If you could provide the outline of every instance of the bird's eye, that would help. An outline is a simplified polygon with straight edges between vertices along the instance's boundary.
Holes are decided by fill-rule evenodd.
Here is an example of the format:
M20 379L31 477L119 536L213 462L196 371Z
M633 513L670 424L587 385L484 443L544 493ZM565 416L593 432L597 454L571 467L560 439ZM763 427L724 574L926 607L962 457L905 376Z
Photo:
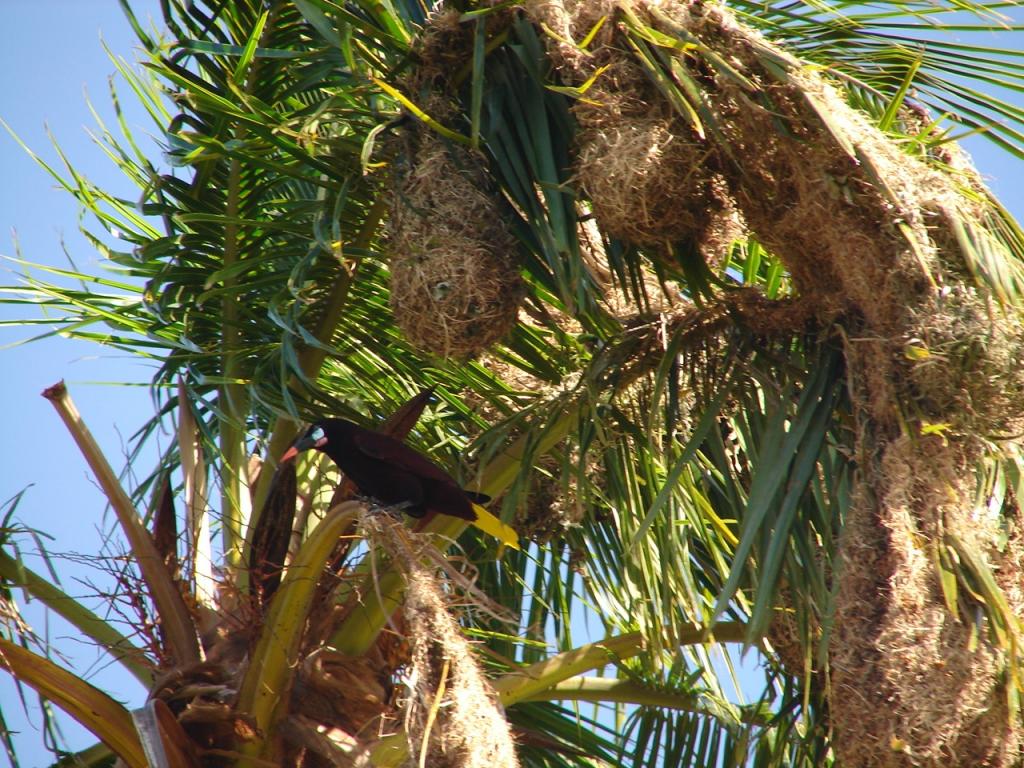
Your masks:
M312 428L308 434L309 439L316 441L322 440L325 437L323 429L318 426Z

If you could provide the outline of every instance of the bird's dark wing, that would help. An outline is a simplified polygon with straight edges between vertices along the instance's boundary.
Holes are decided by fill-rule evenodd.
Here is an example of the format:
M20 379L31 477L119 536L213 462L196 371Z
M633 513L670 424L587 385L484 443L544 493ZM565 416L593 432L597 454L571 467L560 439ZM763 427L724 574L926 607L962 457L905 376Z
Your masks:
M464 491L450 474L414 449L392 437L360 428L352 437L353 444L357 450L366 456L386 464L398 472L413 475L421 481L423 486L423 504L425 508L471 521L477 519L477 514L473 511L472 502L485 503L490 499L487 495Z
M421 477L446 482L457 487L455 480L443 469L414 449L389 436L360 428L353 436L352 440L354 447L365 455Z
M429 510L425 498L425 491L423 481L414 474L391 468L380 475L380 485L372 490L370 494L387 504L406 504L404 512L412 517L422 517Z
M424 504L427 509L474 522L478 516L465 492L450 480L431 480L423 480Z

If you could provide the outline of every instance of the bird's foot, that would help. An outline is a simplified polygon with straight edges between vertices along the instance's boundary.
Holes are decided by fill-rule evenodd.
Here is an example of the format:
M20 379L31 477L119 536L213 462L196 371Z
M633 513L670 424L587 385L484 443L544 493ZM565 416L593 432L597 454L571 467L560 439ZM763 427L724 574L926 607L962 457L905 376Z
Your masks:
M366 504L371 514L378 514L387 515L398 519L402 519L403 513L412 506L412 502L404 502L388 505L382 504L375 498L363 496L357 496L357 498Z

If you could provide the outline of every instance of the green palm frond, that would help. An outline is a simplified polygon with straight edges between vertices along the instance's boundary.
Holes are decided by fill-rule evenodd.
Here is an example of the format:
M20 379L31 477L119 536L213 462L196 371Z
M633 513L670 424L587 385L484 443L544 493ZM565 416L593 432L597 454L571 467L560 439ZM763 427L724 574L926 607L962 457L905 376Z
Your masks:
M465 484L496 497L495 512L533 540L525 552L504 552L457 520L438 518L425 529L455 561L471 563L475 590L518 617L513 624L484 610L467 610L460 618L507 707L525 765L822 765L831 763L828 650L836 596L837 543L857 480L858 412L845 357L846 308L805 307L784 257L741 228L725 236L713 264L691 239L632 243L609 235L577 176L581 105L596 103L607 68L567 85L548 51L556 44L589 50L604 28L669 116L743 176L745 157L728 146L731 126L708 94L723 83L750 109L774 113L769 89L820 71L905 154L959 179L958 203L936 214L954 235L965 273L1007 313L1017 312L1024 289L1021 229L948 151L957 131L981 131L1015 156L1024 158L1024 112L990 89L1022 90L1024 60L1017 51L944 37L1016 28L1000 16L1004 3L730 3L738 18L772 42L753 37L749 71L663 12L620 3L576 44L531 19L518 4L451 3L442 29L418 0L195 3L171 0L163 5L166 37L146 31L123 3L146 53L142 71L118 60L120 75L155 122L164 163L146 156L124 122L97 130L97 141L138 190L137 203L96 188L61 154L62 169L42 165L94 217L87 236L110 266L110 276L21 264L24 284L3 289L3 301L48 314L20 323L142 355L160 363L153 382L159 412L135 434L135 452L170 418L189 427L137 489L136 507L191 461L215 476L221 499L214 504L230 587L245 595L252 532L274 482L274 464L305 420L327 413L374 425L431 386L437 396L407 438ZM470 158L514 238L525 294L516 325L476 360L440 359L406 341L392 313L392 205L411 162L399 146L426 131L450 158ZM371 536L334 550L334 537L352 522L329 504L322 462L299 464L301 526L280 588L254 637L238 705L262 732L241 747L247 755L275 760L274 728L286 718L288 690L305 627L328 594L339 615L322 647L358 658L381 649L406 584L403 572ZM981 603L1003 649L1015 652L1016 630L988 564L954 536L935 551L947 603L965 614ZM804 101L822 134L895 207L900 201L866 154L807 89ZM713 648L739 641L767 672L760 700L741 704ZM1009 509L1019 494L1019 462L989 450L976 504ZM0 576L57 602L64 599L4 558ZM400 730L366 754L389 765L409 748ZM111 648L124 643L80 611L75 619ZM898 419L923 427L910 402ZM527 694L518 675L541 673ZM258 479L249 473L252 453L262 459ZM834 195L854 194L834 177Z

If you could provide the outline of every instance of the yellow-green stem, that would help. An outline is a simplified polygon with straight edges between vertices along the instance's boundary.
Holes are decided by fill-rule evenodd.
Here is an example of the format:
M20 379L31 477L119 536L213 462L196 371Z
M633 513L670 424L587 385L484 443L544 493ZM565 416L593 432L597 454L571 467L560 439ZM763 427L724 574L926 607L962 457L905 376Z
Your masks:
M641 652L647 643L644 636L637 631L582 646L534 664L521 670L509 673L494 681L493 686L503 705L507 706L530 699L560 683L590 670L598 669L614 661L629 658ZM739 642L745 640L746 625L736 622L720 622L711 633L705 627L694 625L679 630L678 645L693 645L708 642Z
M244 554L245 534L251 511L246 444L246 420L249 410L248 384L244 363L244 339L241 328L241 297L233 289L239 282L238 274L230 269L246 256L241 249L242 239L238 223L241 219L242 162L233 156L229 163L223 266L225 276L222 306L222 367L224 383L220 387L221 503L223 542L226 567L237 577L242 571L240 565L245 562ZM269 7L260 37L261 44L274 32L278 16L289 3L278 0ZM243 98L254 92L258 80L262 59L257 56L250 61L242 92ZM248 139L248 131L244 124L238 124L230 138L242 144Z
M147 768L148 764L129 712L111 697L48 659L25 649L4 638L0 638L0 665L6 668L19 681L31 686L43 697L59 706L111 748L129 768Z
M577 676L556 684L548 689L528 697L522 701L563 701L628 704L666 709L672 709L708 714L710 709L703 697L661 690L638 681L608 677ZM735 706L737 720L746 724L765 725L771 720L772 712L759 705L748 706L728 705L729 709Z
M245 419L248 409L247 394L241 357L242 338L239 313L240 297L232 289L238 281L235 277L226 277L224 281L224 297L222 303L222 343L221 352L223 379L219 394L220 424L219 433L221 458L220 463L222 534L225 563L232 572L237 572L242 559L243 534L248 508L245 498L247 491L245 437ZM232 275L232 268L241 258L238 226L241 177L241 162L232 158L229 169L223 264L224 273Z
M275 761L274 749L277 741L274 730L283 713L288 710L288 698L296 669L302 636L311 611L314 607L312 603L324 567L334 550L340 535L348 527L363 508L359 502L346 502L330 510L296 554L271 602L249 665L239 688L236 710L251 717L257 736L242 746L244 755L264 761Z

